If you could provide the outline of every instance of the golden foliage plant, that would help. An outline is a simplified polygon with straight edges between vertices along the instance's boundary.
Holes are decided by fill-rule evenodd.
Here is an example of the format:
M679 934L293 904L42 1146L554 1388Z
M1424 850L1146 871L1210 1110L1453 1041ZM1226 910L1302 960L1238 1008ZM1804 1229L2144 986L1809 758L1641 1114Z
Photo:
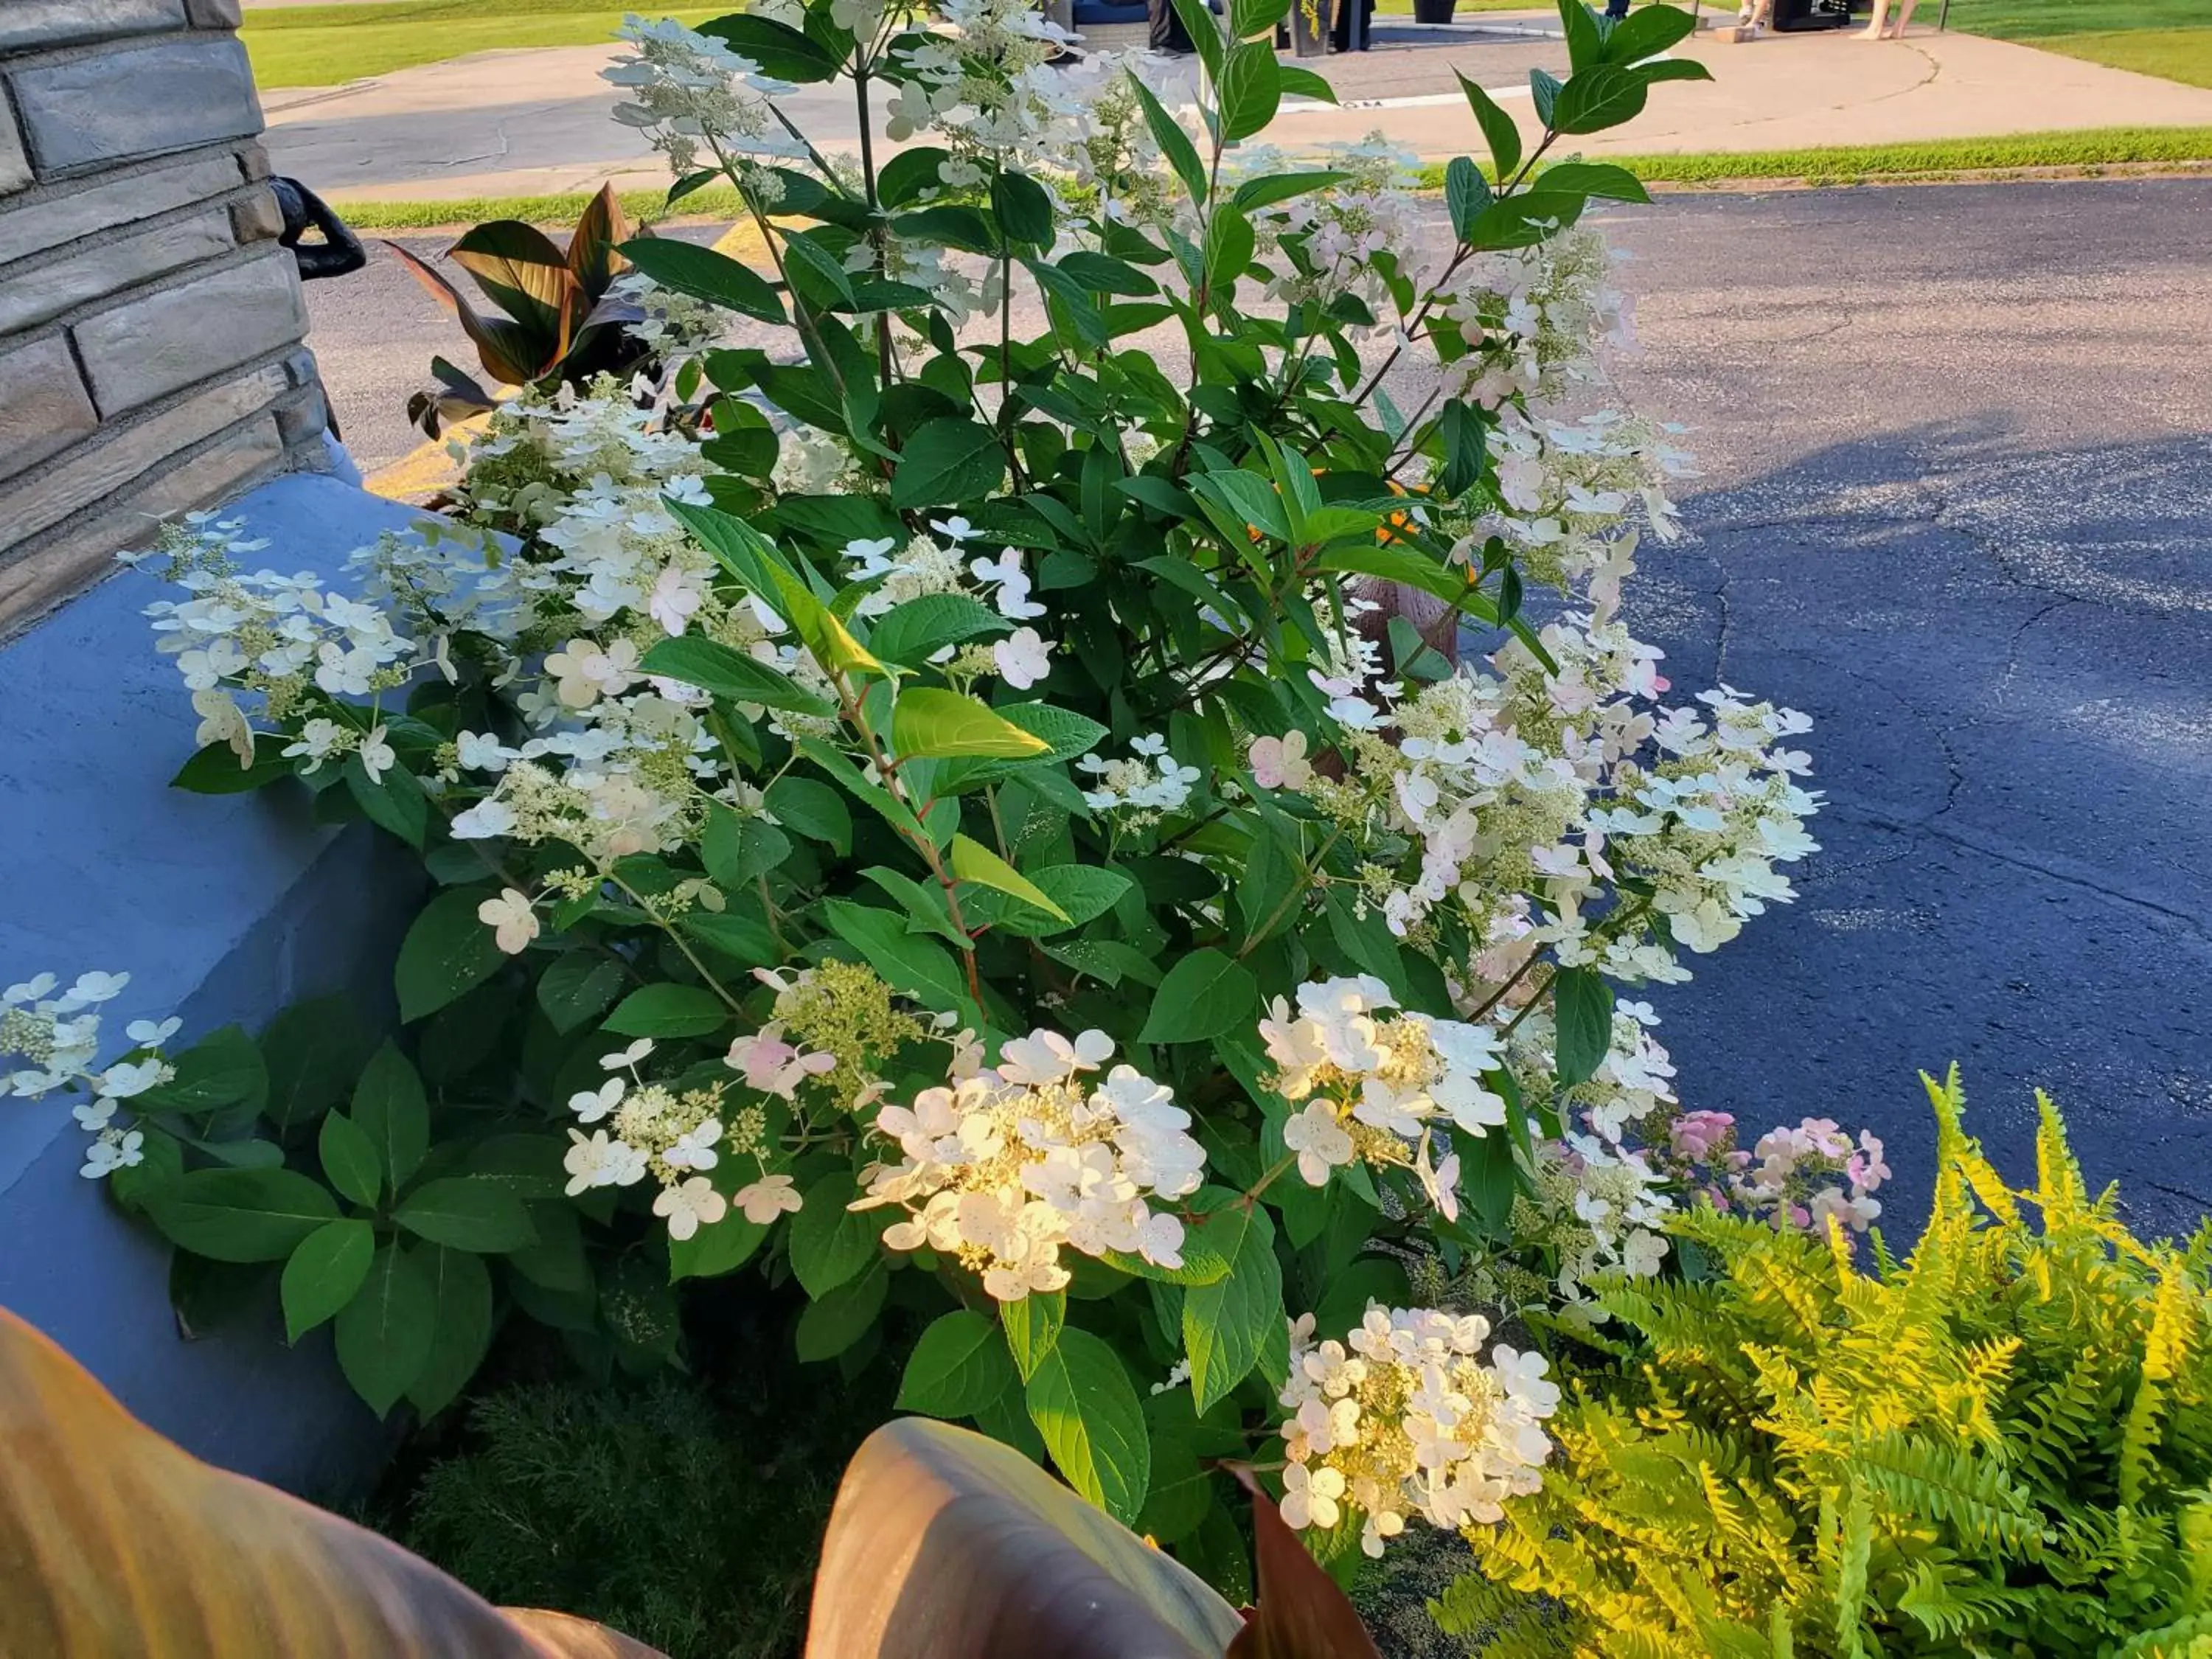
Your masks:
M1504 1524L1470 1534L1478 1565L1435 1608L1443 1624L1488 1656L1633 1656L1637 1659L1874 1659L1874 1656L2212 1656L2212 1224L2185 1247L2139 1242L2117 1218L2113 1192L2090 1198L2054 1107L2041 1097L2036 1187L2013 1192L1964 1130L1956 1072L1928 1087L1940 1121L1938 1187L1925 1233L1901 1262L1875 1239L1870 1273L1840 1236L1826 1242L1701 1210L1676 1228L1705 1271L1685 1281L1614 1286L1605 1304L1642 1341L1617 1370L1586 1377L1556 1427L1562 1453L1539 1495L1512 1504Z

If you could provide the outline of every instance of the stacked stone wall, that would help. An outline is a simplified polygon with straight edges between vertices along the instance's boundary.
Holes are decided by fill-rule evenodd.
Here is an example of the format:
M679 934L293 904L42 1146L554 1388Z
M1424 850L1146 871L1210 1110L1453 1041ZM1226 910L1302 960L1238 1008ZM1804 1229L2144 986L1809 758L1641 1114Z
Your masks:
M0 0L0 636L12 632L104 575L115 550L146 538L155 520L234 495L281 471L325 467L327 410L305 337L307 318L259 138L263 121L246 54L236 36L240 0Z

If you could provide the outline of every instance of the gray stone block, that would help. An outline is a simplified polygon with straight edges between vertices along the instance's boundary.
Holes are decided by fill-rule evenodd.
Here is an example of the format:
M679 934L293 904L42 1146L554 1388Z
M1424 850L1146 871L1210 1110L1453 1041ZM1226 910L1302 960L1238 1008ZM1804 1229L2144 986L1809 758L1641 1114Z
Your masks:
M77 324L72 331L98 406L105 417L141 405L262 356L283 350L305 337L306 319L294 262L289 252L271 244L259 256L118 307Z
M258 134L263 124L245 49L234 37L182 37L16 70L9 76L39 174L42 179Z
M118 178L90 181L0 211L0 265L64 246L72 241L222 195L245 182L237 154L220 153Z
M283 363L292 386L298 387L315 383L319 378L317 362L312 349L303 346L287 356Z
M64 337L56 335L0 356L0 481L15 476L96 430L100 420Z
M0 52L17 52L85 44L134 34L182 28L186 20L184 0L8 0L0 8Z
M0 83L0 197L22 190L33 182L34 176L21 140L4 85Z
M313 387L276 409L278 428L288 447L298 447L318 441L328 427L329 411L325 397L319 387Z
M241 0L185 0L189 20L194 27L235 30L242 25Z
M262 190L231 204L230 214L234 238L240 246L275 239L283 234L283 218L273 191Z
M123 292L165 274L222 257L234 247L229 214L221 206L116 240L98 242L27 270L0 269L0 336L22 331L84 305Z
M134 483L182 452L270 407L287 389L281 366L273 365L196 394L174 407L113 429L0 493L0 550L25 542L90 507L128 491Z
M161 519L223 500L276 470L285 454L273 417L254 422L124 499L114 509L68 527L52 540L31 548L11 562L0 557L0 635L6 635L110 573L114 552L133 544L148 545Z

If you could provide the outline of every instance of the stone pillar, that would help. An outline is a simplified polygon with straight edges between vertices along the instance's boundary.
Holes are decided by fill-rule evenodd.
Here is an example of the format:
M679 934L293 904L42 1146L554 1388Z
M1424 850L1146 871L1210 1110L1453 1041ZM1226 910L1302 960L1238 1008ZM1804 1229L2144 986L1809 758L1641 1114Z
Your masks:
M292 258L276 240L282 227L260 143L261 114L238 27L240 0L0 0L0 638L105 575L115 550L147 538L155 519L228 498L281 471L325 467L323 395L302 342L307 324Z

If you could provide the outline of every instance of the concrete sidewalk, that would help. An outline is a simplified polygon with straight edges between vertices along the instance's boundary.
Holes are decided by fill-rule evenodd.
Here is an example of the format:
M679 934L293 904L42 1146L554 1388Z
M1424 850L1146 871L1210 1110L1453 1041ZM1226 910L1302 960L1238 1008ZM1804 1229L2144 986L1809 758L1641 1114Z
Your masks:
M1676 50L1709 64L1714 82L1661 83L1637 121L1576 146L1583 154L1747 150L2001 136L2008 133L2105 126L2212 125L2212 92L1976 36L1927 32L1899 42L1867 42L1853 33L1781 35L1733 45L1701 34ZM669 176L632 132L611 120L616 92L599 77L616 50L610 46L485 53L330 88L287 89L268 94L268 147L278 169L341 201L454 198L587 191L611 179L626 188L665 185ZM1528 127L1534 124L1525 83L1531 67L1565 72L1563 46L1535 31L1547 14L1489 15L1470 27L1437 31L1379 19L1376 52L1318 61L1347 107L1289 100L1266 139L1293 154L1381 131L1428 160L1443 160L1481 148L1455 78L1461 72L1495 92ZM849 94L840 85L802 88L785 107L823 148L854 148L858 139Z

